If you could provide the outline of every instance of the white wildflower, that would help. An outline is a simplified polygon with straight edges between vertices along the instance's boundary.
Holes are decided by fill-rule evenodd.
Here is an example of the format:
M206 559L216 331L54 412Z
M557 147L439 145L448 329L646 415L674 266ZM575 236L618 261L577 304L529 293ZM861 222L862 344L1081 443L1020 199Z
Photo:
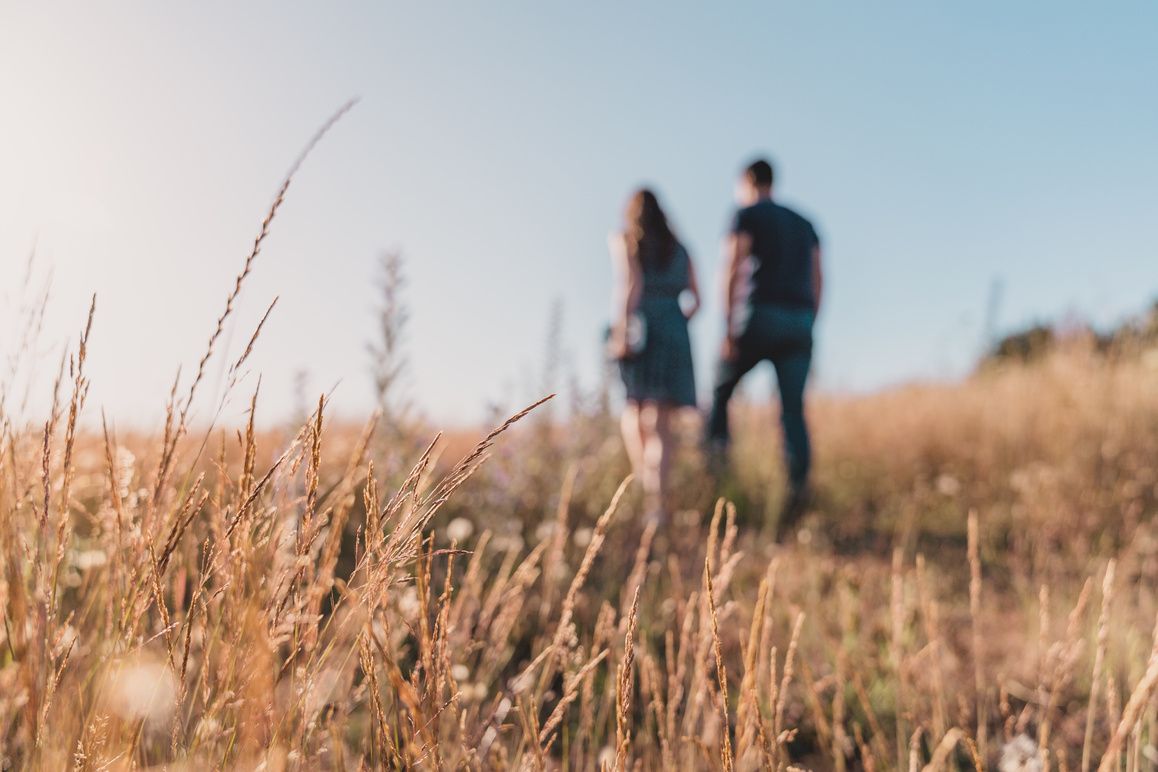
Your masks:
M588 527L575 529L573 536L573 542L577 548L586 548L591 542L593 535L593 530Z
M150 727L164 726L174 714L177 689L176 680L169 668L162 662L123 662L113 668L106 684L112 710L122 718L129 721L142 720Z
M73 564L79 571L84 571L105 565L108 561L106 553L102 550L87 550L80 552L75 552L71 555Z
M492 543L497 551L502 552L513 552L517 553L521 551L525 545L523 538L516 534L496 536Z
M1003 748L998 768L1000 772L1041 772L1043 766L1038 747L1036 743L1023 733L1016 736L1008 743Z
M113 475L119 496L123 500L129 498L129 486L132 480L136 459L134 454L128 449L119 445L115 450L113 464Z
M399 597L398 604L398 609L403 618L409 622L417 618L420 611L420 604L417 591L415 587L412 585L406 588Z
M461 545L474 533L474 525L468 518L458 517L450 521L446 528L446 535L448 539Z
M535 536L537 541L543 541L551 537L555 530L557 524L552 520L545 520L536 527Z
M936 488L939 493L948 497L954 497L961 491L961 484L956 478L948 474L941 474L936 481Z

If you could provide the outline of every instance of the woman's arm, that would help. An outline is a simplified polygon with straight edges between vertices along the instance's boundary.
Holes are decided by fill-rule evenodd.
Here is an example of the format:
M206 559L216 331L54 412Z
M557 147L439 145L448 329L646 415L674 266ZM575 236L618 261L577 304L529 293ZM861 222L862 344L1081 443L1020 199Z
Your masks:
M642 290L642 270L637 257L628 253L625 235L613 232L609 237L608 241L619 285L617 288L619 299L614 310L616 317L613 321L622 324L637 309Z
M614 356L623 356L626 352L626 328L627 320L637 309L642 290L642 271L637 257L629 253L624 235L620 233L611 233L608 238L609 249L611 253L616 282L612 312L611 336L609 347Z

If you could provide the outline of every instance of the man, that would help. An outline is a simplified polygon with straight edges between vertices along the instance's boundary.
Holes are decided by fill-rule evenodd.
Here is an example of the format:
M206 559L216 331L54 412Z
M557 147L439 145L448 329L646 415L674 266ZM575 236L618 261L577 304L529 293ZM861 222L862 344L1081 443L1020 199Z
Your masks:
M808 503L808 480L811 457L809 438L804 415L803 395L812 356L812 329L820 303L822 284L819 241L811 223L799 214L772 201L773 169L768 161L761 159L751 164L742 175L737 188L738 210L726 241L724 271L726 332L714 390L714 400L708 424L708 439L714 451L725 452L729 441L728 403L741 378L759 363L769 359L775 368L781 401L781 415L789 488L779 524L781 532L801 516Z

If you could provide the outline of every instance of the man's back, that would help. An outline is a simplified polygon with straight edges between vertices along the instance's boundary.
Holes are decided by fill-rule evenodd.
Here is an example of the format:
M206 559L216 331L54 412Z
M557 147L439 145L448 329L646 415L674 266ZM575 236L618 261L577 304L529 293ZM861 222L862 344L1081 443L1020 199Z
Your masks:
M810 222L795 212L768 199L763 199L738 211L732 228L733 232L747 234L751 239L750 253L752 262L749 301L753 303L767 303L815 311L815 296L813 284L813 252L818 243L818 238Z
M770 361L776 371L789 489L776 527L782 531L795 521L807 506L811 449L804 412L804 394L812 356L812 329L821 300L823 281L817 232L805 218L772 202L774 172L768 160L758 159L746 168L735 190L742 207L733 221L725 252L725 281L724 306L726 329L707 428L708 439L715 449L726 449L729 439L728 404L741 378L763 361Z

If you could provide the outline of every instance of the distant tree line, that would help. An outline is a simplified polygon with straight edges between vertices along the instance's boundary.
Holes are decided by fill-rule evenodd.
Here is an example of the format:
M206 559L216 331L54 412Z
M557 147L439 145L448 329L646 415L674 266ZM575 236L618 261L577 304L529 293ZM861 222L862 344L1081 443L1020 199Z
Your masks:
M1064 343L1077 340L1091 342L1094 350L1101 354L1126 357L1137 356L1158 346L1158 300L1144 312L1131 317L1108 331L1098 331L1087 323L1068 320L1064 322L1040 323L1004 335L997 340L983 358L981 366L1012 362L1029 362L1040 358Z

